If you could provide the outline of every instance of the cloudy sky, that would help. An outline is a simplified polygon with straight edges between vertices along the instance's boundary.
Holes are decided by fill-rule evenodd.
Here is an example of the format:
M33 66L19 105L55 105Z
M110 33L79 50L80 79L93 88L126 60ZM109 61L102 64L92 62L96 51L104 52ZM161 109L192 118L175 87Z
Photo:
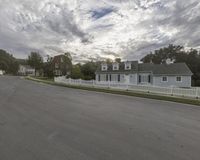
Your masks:
M139 59L145 55L150 51L167 45L171 43L183 45L189 47L200 49L200 0L0 0L0 48L5 49L17 57L22 58L26 58L31 51L38 51L44 56L48 54L52 56L68 51L72 53L74 61L84 61L90 59L111 58L120 57L125 60L130 60Z

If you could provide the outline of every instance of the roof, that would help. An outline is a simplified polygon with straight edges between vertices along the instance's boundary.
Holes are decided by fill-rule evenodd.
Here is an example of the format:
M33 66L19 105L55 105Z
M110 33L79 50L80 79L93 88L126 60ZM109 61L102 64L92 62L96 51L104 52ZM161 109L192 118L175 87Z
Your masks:
M27 69L35 69L29 65L19 65Z
M54 56L53 59L52 63L60 63L61 62L61 58L65 56L63 55L56 55L58 56Z
M131 70L125 70L124 67L124 62L121 62L119 65L119 70L115 71L112 70L112 64L109 64L108 66L108 70L106 71L101 71L101 67L100 65L96 73L115 73L113 72L127 73L140 72L138 73L146 72L150 72L154 75L192 75L192 73L188 66L184 63L180 63L164 64L159 64L143 63L139 63L138 65L137 61L132 61L132 66L133 66Z
M138 68L138 61L129 61L127 62L131 63L131 70L125 70L125 62L120 62L119 65L119 70L113 70L112 64L108 64L108 69L106 71L102 71L101 68L101 66L98 66L96 73L103 72L115 73L119 73L124 72L122 73L127 72L137 72ZM106 63L101 63L104 64Z

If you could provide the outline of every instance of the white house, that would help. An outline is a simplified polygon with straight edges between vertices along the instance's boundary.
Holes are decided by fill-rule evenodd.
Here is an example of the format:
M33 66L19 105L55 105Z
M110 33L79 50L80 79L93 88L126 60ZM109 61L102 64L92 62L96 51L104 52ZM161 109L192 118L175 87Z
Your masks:
M100 82L107 81L108 81L133 84L138 85L149 85L167 87L171 86L180 87L191 87L191 79L192 73L188 67L185 63L176 63L160 64L142 63L138 63L138 61L127 61L125 62L121 62L119 63L115 62L111 64L103 63L98 68L96 72L96 80Z
M0 75L3 75L5 72L6 71L0 70Z
M26 75L33 76L35 75L35 69L28 65L19 65L19 67L18 74L24 76L28 76Z

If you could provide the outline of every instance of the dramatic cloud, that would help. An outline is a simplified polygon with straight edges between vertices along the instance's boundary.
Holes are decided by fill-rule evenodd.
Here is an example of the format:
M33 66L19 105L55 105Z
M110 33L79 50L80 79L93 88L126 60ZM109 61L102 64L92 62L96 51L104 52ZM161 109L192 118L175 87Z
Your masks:
M33 1L29 0L0 0L0 48L5 49L13 54L17 57L24 58L32 51L37 51L44 55L54 55L63 53L67 51L71 52L75 61L84 61L94 59L111 58L120 57L124 59L139 59L145 55L150 51L167 45L171 43L183 45L189 47L200 49L200 40L199 36L200 32L200 4L199 0L122 0L58 0L37 0Z

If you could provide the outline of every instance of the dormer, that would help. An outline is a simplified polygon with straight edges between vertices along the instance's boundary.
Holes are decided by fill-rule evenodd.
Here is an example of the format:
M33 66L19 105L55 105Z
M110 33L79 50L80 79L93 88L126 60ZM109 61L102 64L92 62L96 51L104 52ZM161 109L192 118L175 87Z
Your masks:
M103 71L107 71L108 67L107 63L102 63L101 66L101 70Z
M128 62L124 62L125 66L125 70L131 70L131 62L127 61Z
M117 62L115 62L111 65L113 66L113 70L119 70L119 63Z

